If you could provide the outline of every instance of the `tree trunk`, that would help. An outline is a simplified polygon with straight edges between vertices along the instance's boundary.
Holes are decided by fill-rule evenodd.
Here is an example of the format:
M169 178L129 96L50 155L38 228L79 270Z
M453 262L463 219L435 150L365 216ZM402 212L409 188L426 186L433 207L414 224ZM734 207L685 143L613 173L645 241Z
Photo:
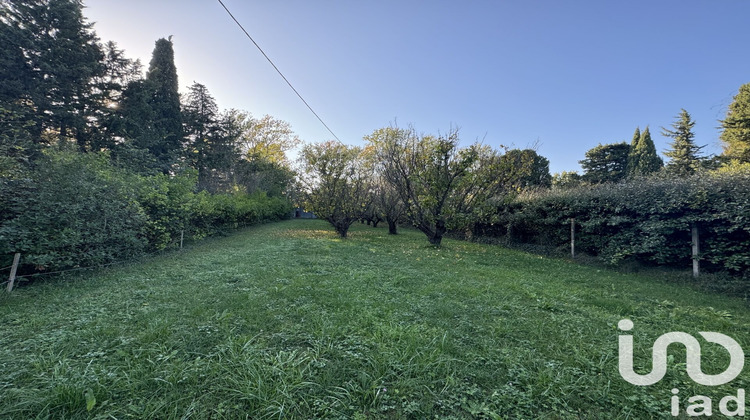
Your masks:
M441 245L442 238L446 231L445 223L442 219L435 222L435 228L429 236L428 234L428 239L431 244L438 247Z
M375 228L377 228L377 226L380 221L381 220L377 218L373 220L373 225L371 225Z
M389 231L388 233L392 235L396 235L398 233L397 230L397 220L387 216L386 219L388 226Z

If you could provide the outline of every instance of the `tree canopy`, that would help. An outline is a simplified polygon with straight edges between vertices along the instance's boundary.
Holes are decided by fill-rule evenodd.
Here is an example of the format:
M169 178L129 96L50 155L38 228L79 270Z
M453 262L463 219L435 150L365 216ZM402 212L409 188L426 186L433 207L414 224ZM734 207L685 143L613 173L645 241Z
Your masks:
M741 86L738 93L734 98L733 102L729 106L725 120L721 121L722 132L720 138L724 144L723 156L746 163L750 161L750 82Z
M663 166L663 160L658 155L653 140L652 140L649 127L645 127L647 128L642 132L637 128L631 144L627 162L627 173L629 177L642 176L646 176L659 171Z
M304 198L306 206L319 217L329 222L342 238L346 238L350 226L362 216L373 199L370 189L370 174L367 170L367 166L363 164L363 158L362 148L349 146L333 141L306 145L301 152L301 160L305 186Z
M583 168L584 172L582 179L589 183L596 184L611 182L617 182L623 180L627 174L628 163L631 150L631 146L624 142L619 143L609 144L604 145L600 144L586 152L585 158L579 162Z

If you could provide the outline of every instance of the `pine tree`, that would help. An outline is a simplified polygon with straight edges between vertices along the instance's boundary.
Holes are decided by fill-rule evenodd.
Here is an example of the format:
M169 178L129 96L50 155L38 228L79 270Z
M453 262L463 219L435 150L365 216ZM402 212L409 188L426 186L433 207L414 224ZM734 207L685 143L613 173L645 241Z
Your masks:
M705 146L697 146L694 141L694 133L691 131L695 124L690 115L684 108L676 118L677 119L672 125L673 131L662 127L662 135L675 139L670 145L670 149L665 152L666 156L672 158L666 167L668 172L679 176L688 176L693 174L700 169L702 160L698 155L699 151Z
M657 154L655 146L651 137L649 127L645 127L647 128L642 132L639 140L635 148L631 151L632 157L629 156L629 162L633 162L633 166L627 169L630 176L646 176L659 171L663 166L663 161Z
M230 173L238 157L237 139L239 132L233 128L231 118L224 117L219 114L218 106L205 85L194 83L189 89L183 109L184 128L187 139L186 158L190 165L198 170L198 182L199 188L214 192L228 189L231 179Z
M723 130L720 137L724 144L723 156L743 162L750 162L750 83L741 86L738 94L734 97L734 101L730 105L725 119L721 121Z
M146 78L146 87L151 93L150 104L153 111L153 133L156 137L148 145L148 149L155 158L160 169L164 174L169 173L179 157L183 142L183 135L177 72L174 60L173 42L169 39L159 39L155 45Z
M124 98L124 94L129 84L143 79L141 65L139 60L134 61L125 57L124 51L118 48L115 42L109 41L103 47L104 58L102 62L104 70L103 74L94 80L95 94L93 98L96 102L96 106L90 117L91 133L90 146L91 150L106 150L115 151L122 144L122 137L119 137L122 124L122 102Z

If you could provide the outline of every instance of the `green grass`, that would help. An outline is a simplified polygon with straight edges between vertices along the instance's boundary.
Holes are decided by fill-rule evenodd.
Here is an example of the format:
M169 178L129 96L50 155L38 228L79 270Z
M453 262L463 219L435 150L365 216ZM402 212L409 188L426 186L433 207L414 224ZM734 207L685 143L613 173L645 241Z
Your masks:
M639 388L622 380L617 370L617 322L624 317L635 321L636 363L644 373L650 366L650 343L668 331L717 331L731 336L750 351L750 319L745 302L645 274L625 274L490 246L445 239L442 249L431 248L422 234L408 230L395 237L387 235L387 229L356 225L344 241L322 221L290 221L246 229L228 237L211 239L187 249L128 266L27 285L0 299L0 418L73 418L164 419L309 418L372 419L428 418L549 419L628 419L669 418L670 389L679 387L684 406L689 395L710 395L718 411L718 398L748 386L746 375L723 387L702 387L689 381L678 345L667 376L658 384ZM724 350L704 343L703 369L708 373L721 372L729 360Z

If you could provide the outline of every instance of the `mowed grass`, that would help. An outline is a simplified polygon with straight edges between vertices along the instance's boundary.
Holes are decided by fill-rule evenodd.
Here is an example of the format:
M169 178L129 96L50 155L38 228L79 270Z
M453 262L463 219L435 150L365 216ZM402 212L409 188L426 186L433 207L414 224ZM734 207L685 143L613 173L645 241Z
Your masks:
M387 236L387 229L355 225L348 240L340 240L325 222L304 220L259 226L133 265L32 284L0 297L0 418L236 419L241 418L296 419L319 418L348 419L452 418L523 419L630 419L669 418L671 388L679 388L683 410L690 395L710 395L718 412L718 399L748 385L746 373L724 387L696 386L684 372L684 351L676 344L667 376L658 384L639 388L621 380L617 365L617 321L627 317L635 322L636 365L642 374L650 370L650 347L657 336L670 331L717 331L731 336L750 351L749 316L745 301L700 291L650 275L623 274L491 246L446 240L442 248L429 247L422 233L406 230L397 236ZM718 374L729 364L727 352L703 341L703 371Z

